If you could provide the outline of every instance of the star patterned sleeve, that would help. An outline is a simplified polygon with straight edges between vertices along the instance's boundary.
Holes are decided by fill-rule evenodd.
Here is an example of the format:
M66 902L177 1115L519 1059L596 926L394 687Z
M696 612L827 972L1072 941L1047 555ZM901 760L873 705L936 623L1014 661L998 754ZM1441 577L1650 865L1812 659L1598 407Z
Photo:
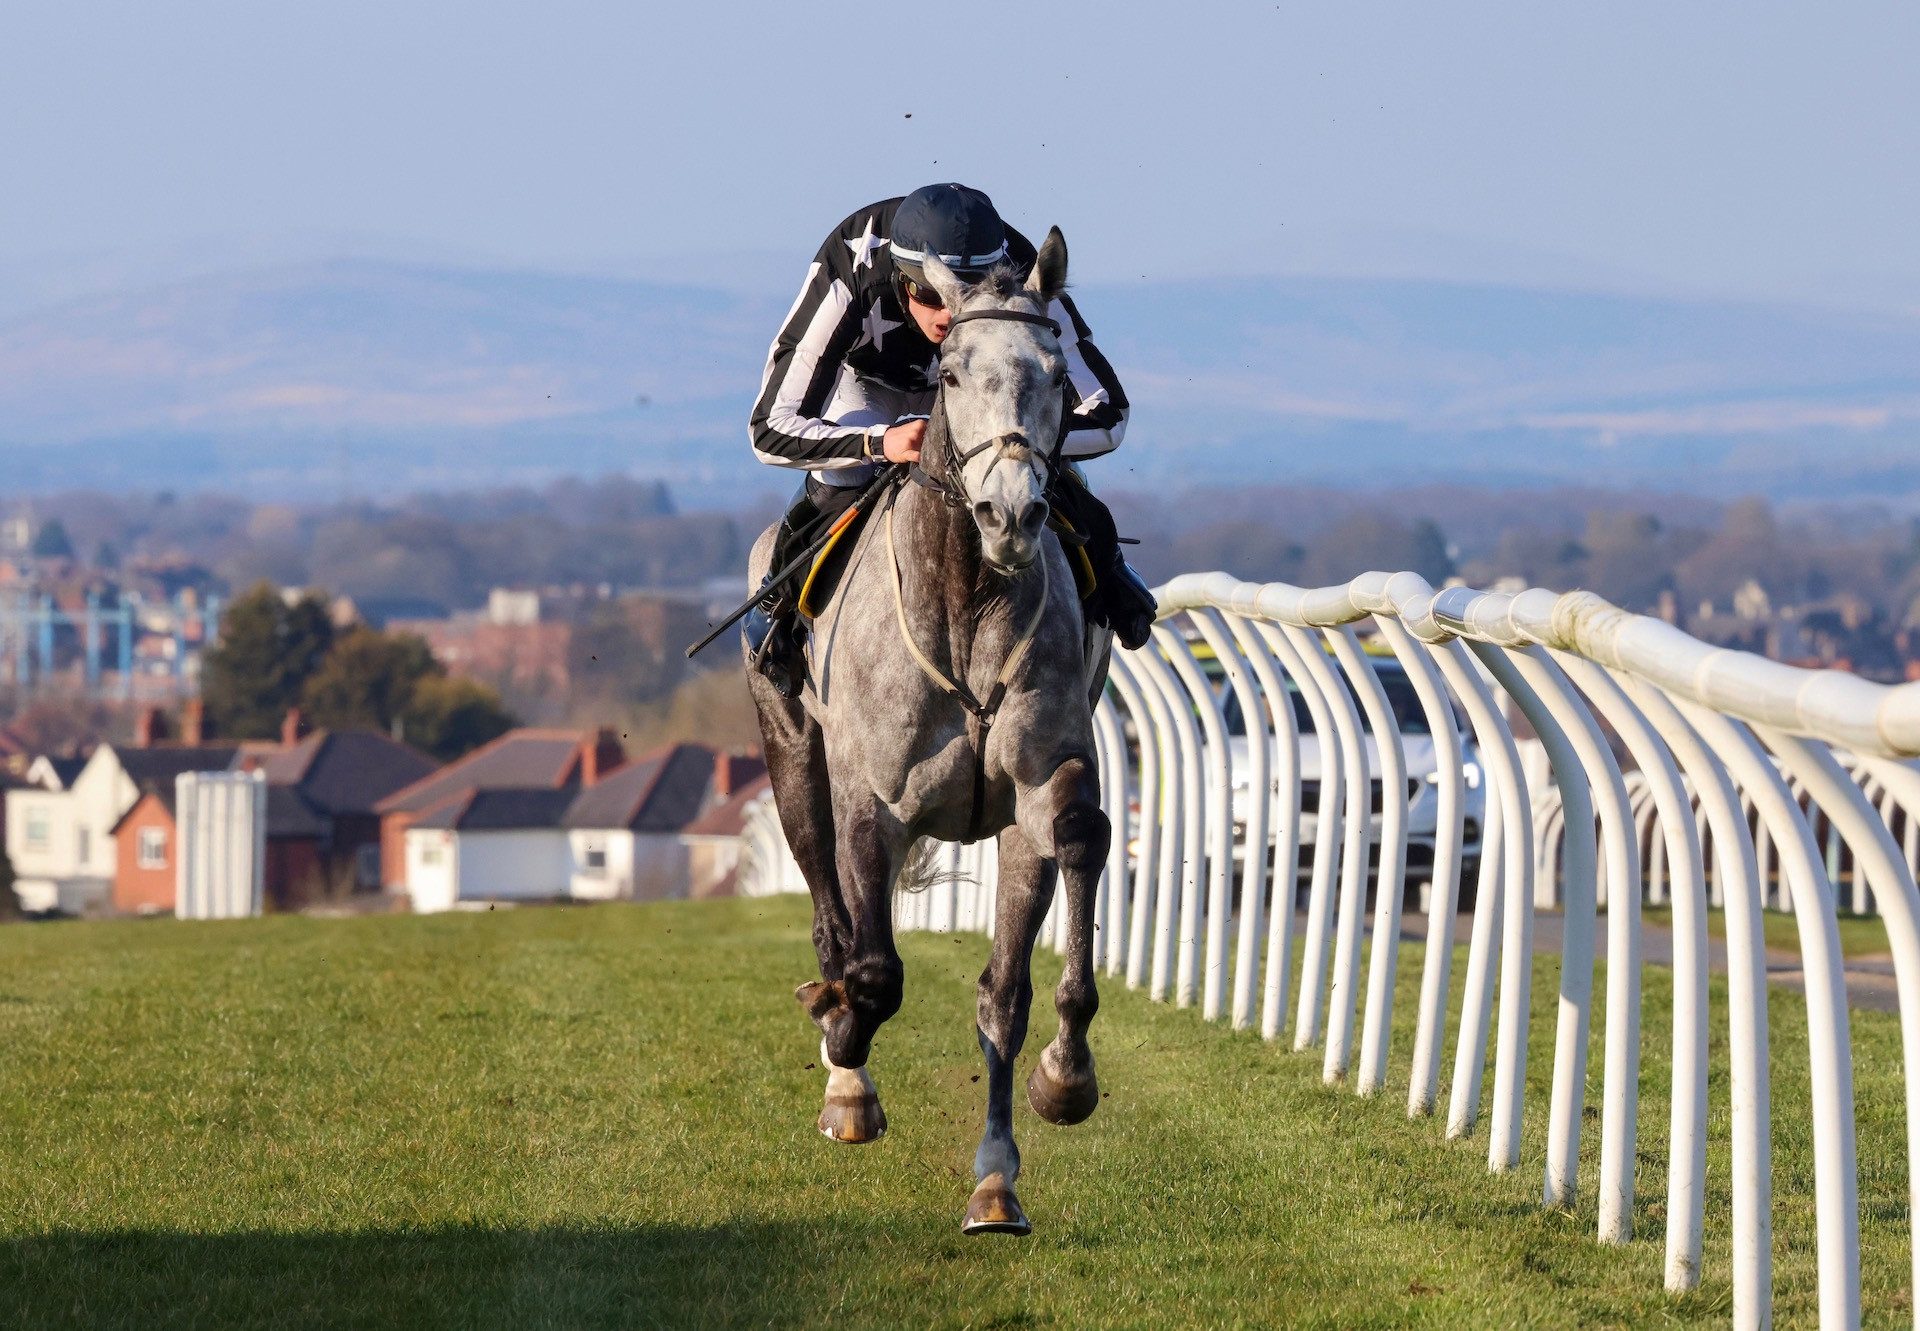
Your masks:
M768 353L761 388L750 417L749 434L758 459L772 465L809 470L843 465L866 456L868 427L836 425L822 417L848 354L861 329L854 293L835 248L845 246L837 231L821 248L798 295Z
M1129 402L1111 365L1090 338L1090 330L1070 297L1063 294L1055 300L1049 312L1062 329L1061 346L1067 361L1071 392L1068 411L1063 421L1063 456L1072 459L1091 459L1113 451L1122 442L1129 413Z

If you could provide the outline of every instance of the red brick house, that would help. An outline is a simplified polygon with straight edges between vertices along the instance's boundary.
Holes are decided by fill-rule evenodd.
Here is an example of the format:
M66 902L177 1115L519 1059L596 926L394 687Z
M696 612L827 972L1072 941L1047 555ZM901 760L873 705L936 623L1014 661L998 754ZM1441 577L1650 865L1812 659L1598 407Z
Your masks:
M175 906L177 838L174 789L171 784L147 787L111 831L116 845L116 867L110 899L115 910L128 913L171 913Z
M375 809L381 800L431 775L438 766L429 756L375 731L364 729L322 730L301 737L297 712L290 714L281 746L268 752L244 752L237 765L244 770L260 770L267 782L267 839L265 889L269 901L283 909L341 893L376 890L381 886L381 818Z
M453 673L499 684L540 688L563 695L570 685L570 663L574 626L561 620L523 623L498 623L474 616L442 620L397 620L389 623L388 630L414 634L426 640L434 656Z
M171 912L175 905L177 847L178 839L175 819L176 781L183 773L230 770L238 750L231 744L164 744L116 750L125 781L130 782L136 798L108 832L114 844L114 870L108 899L116 910L138 913ZM141 737L151 739L154 732L143 724Z

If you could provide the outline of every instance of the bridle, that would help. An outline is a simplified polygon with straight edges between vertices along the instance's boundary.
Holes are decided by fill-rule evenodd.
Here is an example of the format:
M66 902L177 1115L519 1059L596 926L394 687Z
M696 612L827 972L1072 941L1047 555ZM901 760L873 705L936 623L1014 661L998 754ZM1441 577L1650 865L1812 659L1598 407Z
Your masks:
M1013 431L990 438L964 450L957 446L949 429L941 429L948 479L943 481L932 476L916 464L908 474L914 482L940 492L950 506L966 506L967 500L964 484L964 466L988 450L998 448L1002 450L994 465L1021 449L1041 458L1050 476L1056 466L1061 443L1058 438L1047 451L1037 450L1023 432ZM1048 315L1007 308L987 308L957 312L949 324L949 331L967 321L998 321L1026 323L1048 329L1057 340L1062 332L1059 323Z

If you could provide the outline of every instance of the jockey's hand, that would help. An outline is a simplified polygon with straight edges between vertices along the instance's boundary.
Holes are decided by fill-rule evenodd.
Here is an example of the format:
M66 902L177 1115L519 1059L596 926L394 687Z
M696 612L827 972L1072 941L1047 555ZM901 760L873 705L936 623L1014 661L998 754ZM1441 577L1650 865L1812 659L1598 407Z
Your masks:
M911 463L920 461L922 444L928 423L924 419L901 422L889 428L885 433L883 441L883 452L886 459L893 463Z

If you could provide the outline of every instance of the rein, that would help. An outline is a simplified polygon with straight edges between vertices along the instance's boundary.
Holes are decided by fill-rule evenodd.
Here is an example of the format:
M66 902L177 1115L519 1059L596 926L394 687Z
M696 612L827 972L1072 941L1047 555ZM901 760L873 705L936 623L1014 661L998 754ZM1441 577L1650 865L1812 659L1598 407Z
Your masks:
M1049 582L1045 557L1039 558L1040 592L1032 614L1006 658L983 702L963 682L944 672L923 653L914 638L905 613L903 585L894 534L892 498L897 498L897 488L886 506L885 524L896 620L903 641L914 661L931 682L962 705L969 717L969 737L975 749L974 776L971 793L967 840L978 840L984 813L986 774L986 739L1010 684L1036 636L1048 604Z

